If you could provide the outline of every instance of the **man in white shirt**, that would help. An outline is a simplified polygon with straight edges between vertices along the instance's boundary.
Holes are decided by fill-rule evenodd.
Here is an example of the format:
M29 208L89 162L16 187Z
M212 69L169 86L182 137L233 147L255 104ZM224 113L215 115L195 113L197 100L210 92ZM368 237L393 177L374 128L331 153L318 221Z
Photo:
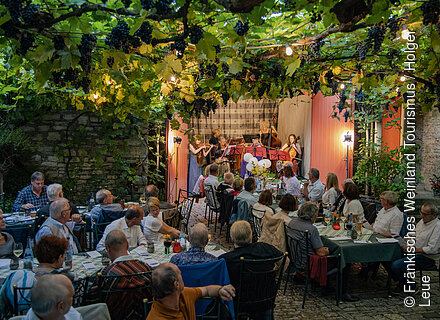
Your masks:
M317 202L321 200L323 195L325 191L325 187L319 179L319 170L315 168L310 168L309 173L308 172L310 184L307 180L304 184L304 189L303 187L302 192L305 197L307 201L312 201Z
M74 223L82 221L80 215L74 215L71 217L71 212L69 203L67 199L63 198L60 198L52 202L50 206L50 216L43 224L40 228L35 237L35 241L38 242L41 237L45 235L54 235L58 237L67 239L69 243L69 248L73 254L82 251L79 243L72 231L74 227ZM71 222L71 218L75 221Z
M128 209L124 217L114 221L106 227L103 235L97 246L96 251L103 251L105 248L105 240L108 234L113 230L119 230L123 231L128 241L130 247L134 247L139 245L143 245L148 244L144 236L140 227L141 222L145 215L143 209L139 206L133 206Z
M403 215L401 211L397 208L398 196L397 192L391 191L385 191L380 195L381 204L383 207L379 212L377 216L375 221L372 226L372 230L376 233L380 234L386 237L390 237L394 236L399 235L402 228L403 222Z
M219 184L218 177L219 172L219 168L217 164L213 163L215 164L211 164L209 170L209 175L204 181L204 183L205 189L207 185L209 185L213 186L215 192Z
M407 217L409 224L408 233L406 239L408 244L401 246L407 258L405 258L394 261L391 266L393 276L399 280L399 289L404 291L402 296L416 293L416 272L408 272L408 270L420 270L431 269L435 270L435 260L440 259L440 221L438 218L438 209L434 202L428 201L422 207L420 211L422 219L417 224L415 230L411 230L411 224L415 222L415 216ZM415 237L415 246L414 244Z

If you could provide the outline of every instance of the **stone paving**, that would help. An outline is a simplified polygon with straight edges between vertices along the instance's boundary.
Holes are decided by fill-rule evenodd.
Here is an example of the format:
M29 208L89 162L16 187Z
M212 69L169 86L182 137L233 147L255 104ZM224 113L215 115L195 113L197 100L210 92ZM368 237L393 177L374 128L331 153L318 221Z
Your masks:
M283 293L285 281L284 279L276 301L275 316L275 320L306 319L354 319L358 320L375 319L389 319L393 320L408 319L414 320L423 319L440 319L440 293L438 272L424 272L424 275L429 275L431 279L429 292L430 296L430 306L419 306L419 304L426 304L428 300L423 300L421 291L415 296L416 306L410 308L404 306L404 301L396 296L388 297L386 286L387 274L385 270L381 267L375 279L371 279L365 280L358 275L351 274L350 279L350 292L354 295L359 297L360 301L353 303L340 302L339 307L335 305L334 293L330 292L328 296L322 296L320 290L313 291L309 289L304 310L301 308L304 285L296 282L294 286L290 280L285 296ZM219 227L215 233L214 228L211 223L210 231L213 240L229 250L233 248L231 244L226 242L225 234L225 230L219 235ZM420 288L420 279L418 282Z

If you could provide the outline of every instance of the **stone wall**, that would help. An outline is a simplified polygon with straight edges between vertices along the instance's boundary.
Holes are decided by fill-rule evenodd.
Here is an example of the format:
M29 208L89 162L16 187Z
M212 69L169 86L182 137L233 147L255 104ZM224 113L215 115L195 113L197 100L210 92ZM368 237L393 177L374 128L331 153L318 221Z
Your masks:
M47 183L61 183L66 197L68 196L79 205L87 203L91 192L95 192L101 188L107 188L120 197L128 201L138 199L143 190L145 178L139 179L133 186L122 175L122 171L114 168L115 160L120 157L126 160L129 165L136 169L136 174L143 176L142 167L138 165L145 157L147 150L135 133L129 132L122 137L115 140L104 139L102 135L103 122L96 114L72 111L63 111L63 112L47 114L37 119L32 123L28 123L21 128L28 134L38 147L38 151L32 159L32 166L45 174ZM114 144L118 150L123 149L121 155L109 153L106 146ZM135 199L130 199L133 192Z
M421 174L424 178L423 184L423 188L426 192L431 190L430 179L435 174L440 177L440 114L438 108L434 108L433 110L423 116L422 121L417 121L417 138L421 140L419 152L419 156L421 160L420 166Z

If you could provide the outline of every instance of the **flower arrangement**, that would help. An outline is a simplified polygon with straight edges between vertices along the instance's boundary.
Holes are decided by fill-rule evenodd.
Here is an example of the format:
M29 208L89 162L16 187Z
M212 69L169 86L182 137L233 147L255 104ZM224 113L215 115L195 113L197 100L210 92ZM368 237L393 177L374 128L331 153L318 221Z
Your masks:
M247 162L246 169L253 175L262 179L264 187L266 185L269 174L269 169L271 166L271 162L269 159L265 159L259 160L255 157L253 157L251 153L246 153L244 156L244 160Z
M440 192L440 176L438 176L434 174L432 178L430 180L433 192L439 194Z

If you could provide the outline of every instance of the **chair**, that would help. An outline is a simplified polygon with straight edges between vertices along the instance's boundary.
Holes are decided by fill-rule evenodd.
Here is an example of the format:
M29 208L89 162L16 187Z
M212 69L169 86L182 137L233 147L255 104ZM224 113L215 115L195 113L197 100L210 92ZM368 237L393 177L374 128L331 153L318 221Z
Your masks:
M72 306L75 307L79 307L84 305L85 296L88 290L89 278L90 277L85 277L85 278L77 280L72 281L72 282L75 292L73 297L73 301Z
M141 319L143 315L143 299L147 298L152 300L151 287L151 270L150 272L146 272L124 275L103 275L99 273L97 278L100 301L107 304L112 319L124 319L128 320Z
M191 214L194 201L194 197L182 197L182 203L181 201L178 208L181 221L181 223L183 230L187 233L189 232L188 227L190 216Z
M407 214L405 213L403 213L403 223L401 228L400 235L403 239L404 238L408 232L408 227Z
M230 284L230 280L226 263L224 259L219 259L221 260L191 265L179 265L178 267L181 272L182 278L186 286L191 287L201 287L211 285L222 285L222 286ZM195 306L196 310L196 315L200 315L208 313L206 309L210 302L202 301L198 301ZM230 301L225 302L231 313L234 314L234 307L232 302Z
M251 309L254 310L256 306L263 306L267 304L268 308L272 310L272 319L273 317L273 310L275 306L275 301L282 277L287 254L286 253L276 258L260 259L246 259L243 257L240 258L240 266L239 283L236 289L236 306L235 313L237 320L242 316L248 316Z
M305 276L305 284L303 296L302 308L304 309L308 286L311 278L310 275L310 258L309 249L312 248L309 231L307 230L304 231L293 229L287 226L286 229L286 235L288 251L290 262L287 271L287 277L284 290L284 294L285 294L289 280L289 272L293 271L297 274ZM340 255L336 256L334 255L330 255L326 258L334 257L338 257L338 267L327 272L327 275L336 273L337 277L336 282L337 286L336 291L336 305L339 305L340 289ZM299 236L297 237L292 236L290 231Z
M361 200L361 204L362 204L364 210L364 214L365 218L368 222L368 223L373 224L376 219L377 215L377 207L376 203L372 202L367 202L363 200Z
M104 233L105 229L111 222L99 223L93 222L93 235L95 243L94 247L96 248L97 245L101 239Z
M420 282L423 283L422 279L423 277L423 273L424 271L429 272L434 272L438 271L439 283L440 286L440 259L439 260L438 258L436 263L439 265L438 268L435 264L433 267L429 268L421 269L419 270L420 278Z
M254 242L258 241L261 235L262 229L262 222L265 214L265 210L259 210L252 207L251 211L251 215L252 223L251 223L253 234L252 232L255 241Z
M224 223L228 224L231 214L234 198L234 194L230 193L224 191L222 198L221 196L220 209L219 221L220 225L220 234L221 234Z
M208 227L210 223L212 218L212 215L215 214L215 226L214 231L216 231L217 222L220 211L219 203L217 199L216 193L213 186L211 185L205 185L205 190L206 194L207 204L206 210L209 210ZM206 218L206 214L205 212L205 216Z
M33 287L19 287L15 284L14 283L13 288L14 299L13 314L16 316L20 315L20 312L26 311L26 310L31 308L30 291Z

